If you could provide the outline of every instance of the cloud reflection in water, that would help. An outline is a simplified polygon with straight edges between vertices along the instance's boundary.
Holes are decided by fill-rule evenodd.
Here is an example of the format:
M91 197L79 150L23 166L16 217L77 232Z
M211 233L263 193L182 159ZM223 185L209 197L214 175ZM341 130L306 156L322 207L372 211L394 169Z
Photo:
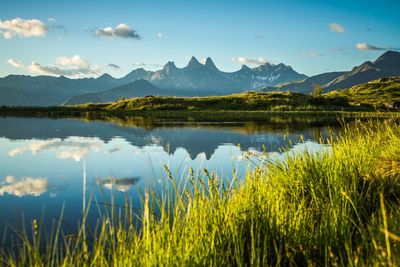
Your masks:
M117 190L122 192L126 192L130 190L131 187L137 183L138 183L141 178L139 177L135 177L119 178L109 177L105 179L97 179L96 182L99 186L107 189L114 190L112 189Z
M47 191L48 187L48 183L47 178L41 177L33 178L35 177L23 177L18 179L13 176L6 176L0 184L0 196L7 194L17 196L19 197L28 196L28 195L37 197L41 195Z
M25 147L16 148L8 152L9 157L14 157L29 151L34 155L42 151L56 151L57 158L62 159L72 159L76 161L80 161L84 157L92 151L99 151L104 144L104 142L98 138L76 137L69 137L63 140L61 139L54 139L36 142L29 145Z

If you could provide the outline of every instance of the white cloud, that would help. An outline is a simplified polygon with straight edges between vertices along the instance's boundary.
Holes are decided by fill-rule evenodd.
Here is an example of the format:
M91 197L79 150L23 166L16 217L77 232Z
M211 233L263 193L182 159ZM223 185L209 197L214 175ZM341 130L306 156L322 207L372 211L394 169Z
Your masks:
M48 18L48 21L51 22L56 22L56 19L54 18L50 18L52 17Z
M163 36L164 35L160 32L158 32L157 35L158 38L162 38Z
M123 23L121 23L114 29L111 27L107 27L102 29L98 29L95 33L96 36L103 37L108 37L115 38L117 37L122 38L141 39L141 36L133 29L128 25Z
M355 46L356 49L362 51L372 51L387 50L386 48L380 47L379 47L365 43L357 43Z
M21 38L36 37L42 37L46 35L48 31L47 27L42 21L35 19L30 19L26 20L17 17L17 18L10 20L0 20L0 34L6 39L11 39L17 36Z
M10 157L14 157L29 151L34 155L42 151L52 151L56 153L57 158L62 159L72 159L78 162L92 151L99 151L102 146L103 146L104 142L97 138L74 137L70 137L64 140L60 139L55 139L37 142L33 143L26 147L22 147L11 150L8 154Z
M342 33L346 31L345 30L344 26L338 23L330 23L329 26L330 30L338 33Z
M0 196L3 196L5 194L13 195L21 197L29 195L34 196L39 196L47 191L48 185L47 178L41 177L36 178L32 177L25 177L18 179L13 176L7 176L2 184L0 184Z
M7 63L16 68L19 68L24 67L24 66L21 61L14 59L9 59L8 58Z
M3 32L1 32L3 35L4 39L8 39L6 40L11 39L13 38L13 34L11 32L7 31Z
M43 65L36 62L32 62L27 68L29 72L36 74L48 75L61 76L61 75L76 78L89 77L87 76L100 75L101 71L100 67L96 65L92 65L86 60L77 55L70 57L61 57L57 58L54 65Z
M302 55L304 57L310 57L314 58L323 56L324 55L319 52L311 51L306 51L308 52L303 52Z
M267 59L266 61L263 57L259 57L258 59L249 58L245 57L238 57L236 58L232 58L233 61L239 63L239 64L250 65L257 65L255 66L261 65L267 63Z

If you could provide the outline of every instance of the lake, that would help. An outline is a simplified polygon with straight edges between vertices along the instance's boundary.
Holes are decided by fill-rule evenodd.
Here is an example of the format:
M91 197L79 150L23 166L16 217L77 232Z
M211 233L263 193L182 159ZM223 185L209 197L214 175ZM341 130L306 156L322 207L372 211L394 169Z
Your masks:
M206 122L172 121L155 124L140 120L121 120L93 121L74 119L26 118L2 117L0 121L0 233L7 231L9 236L15 229L22 229L22 222L28 223L36 219L49 230L60 218L60 213L63 208L62 229L65 234L75 233L82 216L83 205L91 205L88 217L88 224L94 227L99 217L98 207L116 206L121 208L128 200L134 211L140 209L145 189L160 193L169 181L165 166L170 170L173 179L185 180L191 167L198 176L202 175L204 168L220 177L221 181L230 181L234 175L240 182L246 172L254 168L262 157L282 157L286 153L307 149L318 151L327 146L318 144L318 140L326 137L341 127L336 123L315 123L309 122L297 123L249 122ZM288 149L282 155L283 147ZM9 238L2 242L10 242Z

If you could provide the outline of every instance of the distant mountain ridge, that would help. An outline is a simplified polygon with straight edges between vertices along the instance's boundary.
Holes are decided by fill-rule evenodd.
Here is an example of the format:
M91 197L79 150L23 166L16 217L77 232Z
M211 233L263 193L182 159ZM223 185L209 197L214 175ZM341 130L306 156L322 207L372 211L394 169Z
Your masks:
M345 89L353 86L371 81L380 78L400 75L400 52L392 51L387 51L379 57L373 62L368 61L354 68L349 72L340 76L333 80L323 86L327 91L331 91L337 89Z
M339 89L345 89L377 79L386 77L399 76L400 74L400 52L394 51L388 51L379 56L374 62L367 61L358 66L354 67L351 71L343 72L335 72L325 73L309 77L303 81L290 83L281 86L273 87L267 87L261 90L264 91L288 91L304 93L310 93L313 89L314 86L319 85L323 87L325 92L327 92Z
M203 65L193 56L185 67L179 68L171 61L164 65L163 69L156 71L148 71L142 68L135 69L120 79L114 78L107 73L97 78L71 79L65 77L39 76L35 77L22 75L10 75L4 78L0 78L0 105L19 106L40 106L59 105L76 101L80 98L95 101L100 100L113 99L119 95L143 96L150 94L197 96L229 94L246 90L260 88L264 86L273 86L282 82L287 82L304 79L306 75L297 73L289 66L282 64L274 65L267 63L255 68L244 66L241 70L230 73L220 71L214 63L211 58L207 58ZM154 85L154 88L142 82L142 84L148 91L138 89L137 84L128 86L121 92L121 88L114 90L115 88L132 83L139 80L145 80ZM128 92L129 86L135 92ZM113 90L106 94L105 90ZM116 95L111 98L111 94Z
M267 63L255 68L250 68L244 65L240 70L231 73L220 71L214 63L211 58L207 58L204 64L200 63L195 57L192 57L186 66L182 68L178 68L173 61L169 61L161 70L155 71L146 71L143 69L134 70L121 79L130 82L136 80L143 79L147 80L160 88L172 88L182 90L193 90L188 95L194 95L198 94L203 95L213 93L215 94L239 92L244 90L260 88L264 86L273 86L283 82L301 80L308 77L306 75L297 73L289 66L282 64L275 65Z
M301 81L286 84L276 87L272 87L266 88L262 91L290 91L302 93L310 93L313 88L318 85L323 85L331 81L336 78L345 74L347 72L328 72L330 73L325 73L309 77Z
M123 98L129 98L142 96L149 95L166 95L168 91L158 88L146 80L141 79L116 87L115 88L97 93L91 93L75 96L63 103L63 105L74 105L88 103L100 103L111 102L116 101Z
M203 65L193 56L184 68L178 68L172 60L166 63L162 69L155 71L149 71L142 68L135 69L123 77L118 79L106 74L96 78L72 79L64 77L12 75L0 79L0 105L17 106L45 106L89 102L95 102L114 101L122 97L137 97L149 95L190 96L224 95L264 88L264 91L289 91L305 93L310 93L315 85L320 85L327 91L346 88L380 78L400 75L400 52L387 51L373 62L368 61L346 72L336 72L324 73L310 77L298 73L290 67L281 63L277 65L266 63L254 68L243 65L240 70L233 72L224 72L219 70L211 58L207 58Z
M58 105L73 96L78 94L95 92L105 90L119 85L119 80L111 77L111 76L103 75L97 78L71 79L62 76L58 77L46 76L40 76L10 75L4 78L0 78L0 105L21 106L39 106Z

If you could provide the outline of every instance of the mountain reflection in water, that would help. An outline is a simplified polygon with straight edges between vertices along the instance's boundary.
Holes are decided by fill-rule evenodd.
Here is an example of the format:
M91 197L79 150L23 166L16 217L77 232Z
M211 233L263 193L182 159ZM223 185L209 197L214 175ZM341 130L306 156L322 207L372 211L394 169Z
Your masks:
M75 119L52 119L0 117L0 234L8 223L14 225L20 222L23 213L24 220L39 219L44 212L43 224L50 227L54 219L59 217L60 210L64 207L63 228L66 232L73 232L82 215L82 205L92 199L100 203L111 203L111 197L114 205L124 205L128 199L135 210L140 210L142 193L146 190L159 189L168 184L169 179L164 167L167 166L173 178L186 179L189 169L193 169L196 175L201 175L203 168L228 181L235 175L240 182L246 171L255 167L253 157L282 158L282 146L292 151L300 151L311 148L318 151L325 147L314 141L325 138L338 129L338 124L334 122L288 120L270 119L264 122L194 122L188 121L170 122L159 122L134 118L117 119L113 118L106 121L86 121ZM88 225L95 225L99 216L98 211L94 208L88 212ZM83 159L86 164L87 183L83 183ZM84 202L82 191L86 193Z

